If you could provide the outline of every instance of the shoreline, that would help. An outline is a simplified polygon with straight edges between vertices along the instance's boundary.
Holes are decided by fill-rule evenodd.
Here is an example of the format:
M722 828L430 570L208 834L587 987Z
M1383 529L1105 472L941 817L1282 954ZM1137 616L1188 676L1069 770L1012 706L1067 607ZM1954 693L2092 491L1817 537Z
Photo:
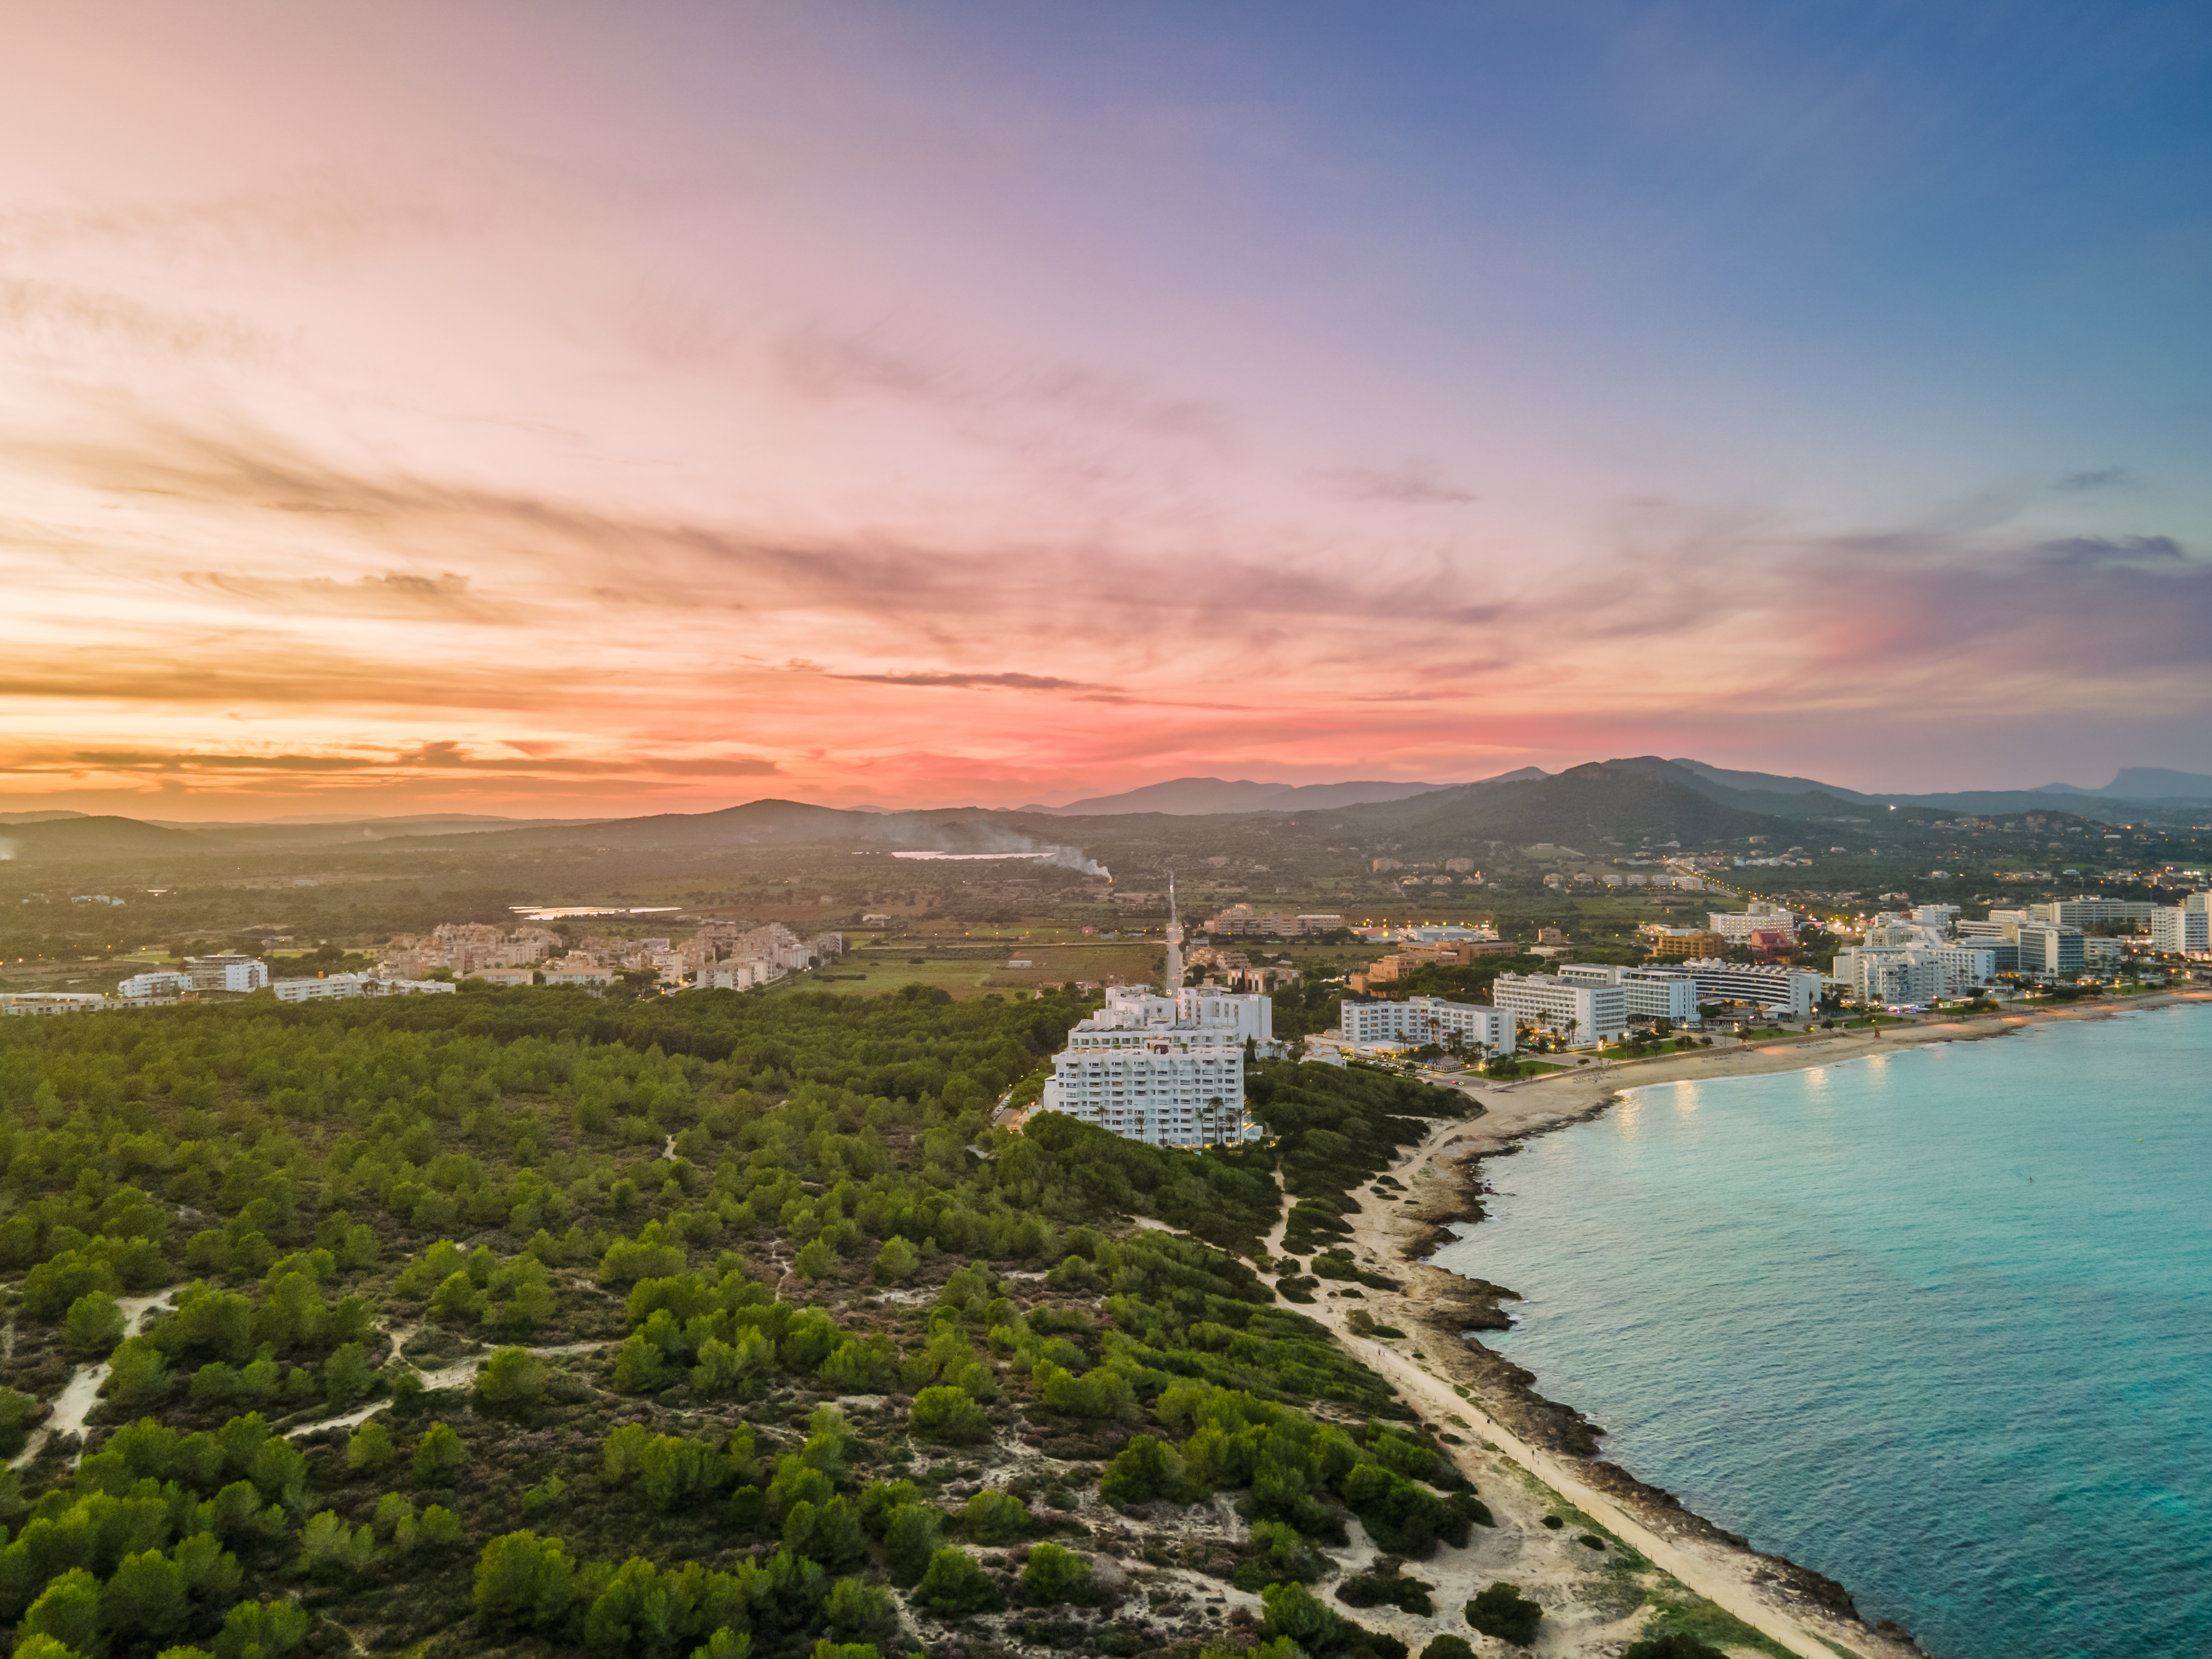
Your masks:
M1393 1345L1358 1338L1342 1328L1348 1309L1325 1298L1313 1309L1428 1416L1448 1421L1471 1409L1483 1450L1566 1498L1697 1593L1804 1659L1926 1659L1903 1626L1862 1620L1845 1586L1782 1557L1762 1552L1602 1456L1603 1426L1538 1391L1534 1375L1481 1343L1480 1331L1509 1329L1515 1291L1428 1264L1438 1244L1462 1237L1449 1224L1482 1220L1486 1160L1514 1153L1525 1140L1596 1118L1632 1091L1669 1084L1808 1070L1927 1044L1995 1038L2053 1021L2112 1018L2130 1012L2212 1002L2212 993L2179 991L1964 1021L1823 1033L1805 1038L1591 1066L1497 1086L1473 1078L1443 1083L1480 1100L1480 1115L1441 1123L1390 1166L1406 1196L1397 1203L1377 1198L1370 1186L1358 1192L1352 1247L1364 1265L1401 1280L1399 1291L1370 1291L1359 1303L1379 1322L1406 1329L1409 1340Z

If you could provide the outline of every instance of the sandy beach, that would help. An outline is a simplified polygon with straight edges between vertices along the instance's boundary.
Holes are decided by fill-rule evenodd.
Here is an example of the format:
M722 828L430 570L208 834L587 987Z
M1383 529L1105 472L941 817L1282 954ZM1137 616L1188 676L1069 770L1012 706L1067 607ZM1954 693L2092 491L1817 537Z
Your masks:
M1360 1212L1348 1218L1361 1264L1403 1282L1401 1291L1325 1294L1312 1310L1432 1423L1472 1440L1460 1461L1500 1515L1500 1533L1478 1547L1468 1580L1511 1577L1553 1607L1534 1652L1613 1656L1622 1650L1641 1616L1619 1606L1618 1588L1593 1577L1540 1522L1563 1499L1691 1592L1718 1605L1783 1649L1809 1659L1905 1659L1921 1651L1901 1628L1869 1626L1856 1616L1845 1586L1755 1549L1601 1458L1599 1426L1534 1391L1530 1375L1480 1344L1480 1330L1506 1328L1513 1291L1425 1266L1445 1223L1480 1217L1480 1162L1523 1139L1600 1114L1627 1091L1653 1085L1808 1069L1928 1043L1996 1038L2049 1020L2110 1018L2133 1010L2212 1000L2212 993L2180 991L2049 1010L1737 1044L1648 1060L1591 1065L1510 1085L1454 1080L1485 1107L1480 1115L1441 1123L1389 1171L1407 1189L1402 1202L1359 1192ZM1348 1326L1353 1310L1408 1334L1393 1343L1359 1338Z

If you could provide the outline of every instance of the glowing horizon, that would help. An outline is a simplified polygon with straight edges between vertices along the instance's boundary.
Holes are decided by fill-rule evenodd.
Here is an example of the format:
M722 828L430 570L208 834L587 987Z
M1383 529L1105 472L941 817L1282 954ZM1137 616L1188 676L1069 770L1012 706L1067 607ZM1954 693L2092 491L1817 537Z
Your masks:
M1898 791L2102 783L2128 764L2212 772L2207 252L2191 157L2207 153L2212 25L2187 9L2021 8L1996 27L1879 8L1785 22L1761 8L1473 7L1458 13L1128 7L1108 15L944 5L379 8L372 16L244 4L21 9L0 26L0 804L187 819L454 811L566 817L702 810L766 796L883 806L1058 803L1176 777L1449 781L1648 752Z

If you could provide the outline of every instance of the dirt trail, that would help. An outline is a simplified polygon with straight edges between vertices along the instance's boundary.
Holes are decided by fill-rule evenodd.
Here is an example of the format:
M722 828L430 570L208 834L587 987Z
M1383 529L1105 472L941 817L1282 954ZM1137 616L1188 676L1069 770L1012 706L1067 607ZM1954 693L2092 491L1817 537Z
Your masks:
M110 1374L110 1364L104 1360L92 1365L76 1367L68 1377L46 1421L34 1429L21 1453L8 1462L10 1468L25 1468L51 1439L81 1434L86 1419L97 1402L99 1391ZM149 1295L118 1297L116 1300L125 1318L125 1336L137 1335L149 1311L166 1307L181 1286L173 1286Z
M294 1425L282 1431L287 1438L332 1428L350 1428L391 1407L393 1402L389 1395L349 1411ZM470 1385L486 1355L477 1355L446 1366L420 1372L427 1391ZM551 1358L596 1351L616 1344L611 1339L526 1349L540 1358ZM398 1359L402 1341L420 1327L410 1327L405 1332L392 1334L392 1354Z

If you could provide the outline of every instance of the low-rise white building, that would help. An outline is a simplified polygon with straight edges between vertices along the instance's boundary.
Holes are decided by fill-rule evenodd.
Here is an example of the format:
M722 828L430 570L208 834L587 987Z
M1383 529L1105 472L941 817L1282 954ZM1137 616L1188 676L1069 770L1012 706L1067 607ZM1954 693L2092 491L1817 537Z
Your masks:
M1572 981L1553 975L1521 975L1507 973L1493 981L1492 995L1495 1005L1510 1015L1517 1026L1556 1035L1572 1047L1586 1047L1624 1036L1627 1022L1627 993L1619 985Z
M1732 942L1745 940L1762 933L1778 933L1785 940L1794 941L1799 919L1785 907L1755 899L1745 913L1708 912L1709 930Z
M693 988L705 989L716 988L743 990L784 978L789 970L778 963L763 959L732 959L702 966L694 974Z
M94 1012L114 1006L105 994L97 993L22 993L0 994L0 1017L40 1017L81 1012Z
M1701 1002L1747 1001L1765 1009L1801 1018L1809 1017L1818 1003L1822 975L1813 970L1778 965L1741 964L1717 959L1701 959L1685 962L1681 969L1696 981Z
M1509 1011L1492 1006L1459 1003L1431 996L1418 996L1398 1001L1362 1001L1347 999L1341 1004L1340 1030L1342 1042L1356 1048L1391 1045L1418 1047L1431 1043L1447 1044L1455 1036L1467 1048L1493 1054L1510 1054L1516 1048L1514 1021Z
M312 1001L418 994L453 994L457 987L450 981L390 979L370 975L343 973L319 976L284 979L274 981L272 988L279 1000L295 1003Z
M191 974L169 970L155 970L125 978L118 987L117 995L129 999L141 999L176 996L194 989Z

